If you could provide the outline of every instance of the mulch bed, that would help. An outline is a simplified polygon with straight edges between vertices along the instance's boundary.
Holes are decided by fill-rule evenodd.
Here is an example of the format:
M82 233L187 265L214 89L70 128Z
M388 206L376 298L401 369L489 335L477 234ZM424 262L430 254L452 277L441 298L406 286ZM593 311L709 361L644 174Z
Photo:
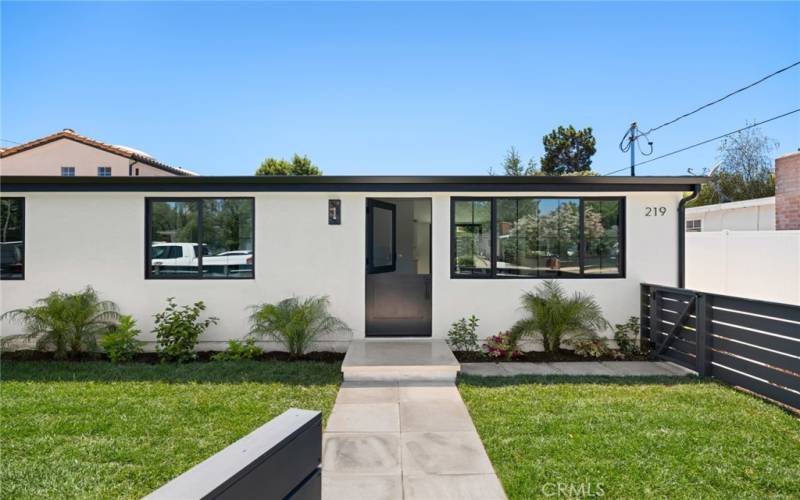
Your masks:
M552 353L540 351L534 351L524 352L522 356L509 361L505 359L491 358L482 352L454 351L454 355L459 362L549 362L582 361L586 362L593 361L642 361L650 359L645 355L633 356L629 356L621 358L609 355L596 358L583 357L576 354L572 351L562 349Z
M318 352L310 352L300 357L291 357L287 352L271 351L262 354L257 360L262 361L313 361L335 363L341 362L344 358L344 353L324 351ZM3 352L1 356L3 360L18 361L55 361L54 354L50 352L37 350L18 350ZM92 361L103 361L108 360L108 356L103 353L86 352L77 354L70 354L65 361L85 362ZM138 353L134 358L133 362L153 364L160 363L160 359L157 353L153 352ZM199 351L196 361L201 362L211 362L211 357L219 351Z

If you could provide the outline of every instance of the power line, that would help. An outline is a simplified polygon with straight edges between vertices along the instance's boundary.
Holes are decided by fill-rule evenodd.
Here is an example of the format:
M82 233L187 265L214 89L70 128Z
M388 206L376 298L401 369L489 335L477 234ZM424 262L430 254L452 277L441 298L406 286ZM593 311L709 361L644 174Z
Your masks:
M6 142L19 145L19 144L23 144L22 143L10 140L4 139L0 139L0 141L5 142Z
M796 113L800 112L800 108L799 108L780 115L758 122L752 124L734 131L679 149L635 164L634 166L640 166L678 153L706 144L746 130ZM631 167L626 167L602 175L611 175L628 169Z
M736 90L716 100L703 105L689 112L679 116L658 126L651 128L646 132L644 132L645 135L674 123L682 119L720 102L732 96L757 85L772 77L784 72L796 66L800 65L800 61L797 61L766 76L746 86Z

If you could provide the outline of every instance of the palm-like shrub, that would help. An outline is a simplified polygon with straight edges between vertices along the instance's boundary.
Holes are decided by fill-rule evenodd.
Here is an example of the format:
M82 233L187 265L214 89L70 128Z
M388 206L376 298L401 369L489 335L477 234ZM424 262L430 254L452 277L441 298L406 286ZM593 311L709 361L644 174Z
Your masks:
M288 298L274 304L267 303L253 306L253 311L250 317L251 334L268 337L282 344L292 356L296 357L304 354L310 347L315 340L324 335L339 331L350 331L349 327L342 321L328 312L329 300L327 296L313 296L306 298Z
M94 289L90 286L79 292L67 293L56 291L52 292L46 297L38 300L33 306L12 310L3 314L0 318L22 324L27 333L4 337L4 343L17 338L23 338L36 341L37 348L42 349L52 348L57 359L64 359L68 352L75 353L95 348L97 337L117 324L119 317L117 306L112 301L100 300Z
M545 352L556 352L563 343L595 337L598 332L608 327L609 323L604 318L600 307L592 295L576 292L569 297L559 283L553 280L546 280L532 292L526 292L522 298L523 308L528 312L529 316L518 321L512 328L513 334L519 338L526 337L538 338L542 342Z

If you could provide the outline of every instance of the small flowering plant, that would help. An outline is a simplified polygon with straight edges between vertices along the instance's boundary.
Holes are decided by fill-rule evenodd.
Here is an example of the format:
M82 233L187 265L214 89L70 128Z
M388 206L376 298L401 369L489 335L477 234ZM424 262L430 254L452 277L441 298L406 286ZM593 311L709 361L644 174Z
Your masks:
M510 360L522 357L522 352L518 349L517 342L517 337L510 331L506 331L487 338L484 348L490 358Z

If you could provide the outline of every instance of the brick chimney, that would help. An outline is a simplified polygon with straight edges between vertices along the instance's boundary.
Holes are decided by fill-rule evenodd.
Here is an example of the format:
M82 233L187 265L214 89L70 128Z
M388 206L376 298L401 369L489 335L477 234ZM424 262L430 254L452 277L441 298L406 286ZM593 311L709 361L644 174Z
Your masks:
M779 156L775 161L776 189L776 230L800 230L800 151Z

